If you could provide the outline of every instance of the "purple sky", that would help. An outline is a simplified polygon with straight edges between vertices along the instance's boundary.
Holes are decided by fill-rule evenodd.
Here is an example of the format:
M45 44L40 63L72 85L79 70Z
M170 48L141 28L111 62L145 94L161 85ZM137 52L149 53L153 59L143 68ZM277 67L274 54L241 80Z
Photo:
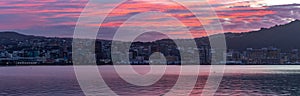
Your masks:
M73 34L75 25L78 19L80 14L88 0L2 0L0 3L0 31L16 31L25 34L61 37L71 37ZM277 0L207 0L209 2L216 12L224 28L224 32L245 32L254 30L258 30L263 27L267 28L275 25L288 23L296 19L300 19L300 0ZM203 36L202 31L202 25L211 23L209 22L203 22L199 23L194 15L181 6L169 0L127 0L129 1L121 5L110 14L106 21L102 24L103 32L103 36L110 35L128 18L137 14L150 11L158 11L170 14L180 20L198 36ZM172 21L166 20L160 16L159 16L145 18L143 22L136 22L127 26L146 26L147 22L152 22L153 19L160 20L162 21L157 23L158 26L161 22L172 24ZM191 6L194 8L199 8L205 6L200 4L200 1L199 4L191 3L186 6ZM95 6L111 6L112 2L108 1L104 4L95 4ZM176 34L178 35L186 33L179 32L171 32L167 34ZM101 10L91 10L91 14L101 12ZM193 14L205 14L205 12L199 9L198 13ZM86 26L97 26L100 24L90 24ZM185 0L184 2L195 1L193 0Z

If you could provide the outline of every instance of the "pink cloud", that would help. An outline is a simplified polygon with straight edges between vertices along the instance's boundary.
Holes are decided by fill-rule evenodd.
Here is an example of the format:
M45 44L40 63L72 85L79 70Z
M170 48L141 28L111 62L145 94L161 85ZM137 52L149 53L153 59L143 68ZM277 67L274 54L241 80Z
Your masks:
M20 0L10 0L5 1L0 1L1 11L0 16L6 16L1 18L7 22L0 22L0 29L29 29L33 27L40 26L52 27L53 26L75 26L77 19L84 7L88 0L75 0L77 1L69 0L26 0L28 1ZM262 27L267 27L271 26L278 24L287 23L285 20L289 20L289 18L296 18L300 19L298 14L300 9L295 8L291 9L285 8L284 10L276 7L272 9L271 6L267 7L252 7L257 3L254 1L224 0L208 0L215 10L226 32L243 32L260 29ZM202 25L213 24L208 19L207 22L199 22L197 18L193 14L206 14L206 11L200 10L196 13L191 13L184 7L171 0L129 0L128 2L123 4L119 6L110 13L107 19L101 26L104 27L109 27L116 28L119 26L130 17L140 13L151 11L158 11L166 13L178 19L185 25L191 28L192 33L196 36L204 36L206 35L203 29L201 29ZM156 16L152 17L145 18L145 21L137 22L126 26L147 26L146 23L152 20L162 20L159 22L157 22L157 26L163 26L159 24L163 22L176 26L173 21L163 21L164 17ZM188 2L188 6L192 6L194 8L200 8L199 5L203 3L199 2L199 4L189 3ZM94 16L102 11L94 9L89 14L92 16ZM106 4L95 4L95 6L112 6L111 2ZM87 26L98 26L101 24L87 24ZM284 11L295 10L289 15ZM181 32L175 32L172 34L181 34ZM286 18L282 20L274 20L280 18ZM209 18L216 18L214 17L206 17ZM217 32L221 30L216 30Z

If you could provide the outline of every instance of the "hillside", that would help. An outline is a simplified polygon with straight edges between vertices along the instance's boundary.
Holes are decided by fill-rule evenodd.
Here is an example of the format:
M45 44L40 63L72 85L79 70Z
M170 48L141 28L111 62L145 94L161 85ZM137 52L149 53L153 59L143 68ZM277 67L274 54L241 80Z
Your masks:
M299 20L295 20L297 21L294 21L285 25L281 25L272 27L268 29L264 28L258 31L249 32L245 33L226 33L227 45L229 49L238 49L243 50L247 48L260 48L272 46L275 47L285 50L288 50L296 48L300 49L300 22Z
M247 48L260 48L273 46L284 50L299 49L300 49L300 20L296 20L294 21L284 25L279 25L269 28L262 28L261 30L257 31L248 32L242 33L226 33L226 39L227 45L229 49L244 50ZM16 32L0 32L0 38L1 44L9 44L18 43L15 41L21 41L25 40L38 39L47 38L45 37L33 36L20 34ZM196 41L200 44L208 44L208 40L207 36L202 38L197 38Z

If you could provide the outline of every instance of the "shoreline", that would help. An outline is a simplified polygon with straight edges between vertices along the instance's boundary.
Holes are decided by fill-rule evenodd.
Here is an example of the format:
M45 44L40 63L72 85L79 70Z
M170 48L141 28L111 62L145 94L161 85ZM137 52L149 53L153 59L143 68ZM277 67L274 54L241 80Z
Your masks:
M24 66L96 66L92 64L81 65L65 64L24 64L14 65L16 64L12 65L0 64L0 67L9 67ZM300 65L300 64L226 64L226 66L252 66L256 65L260 66L258 65L274 66L289 66ZM150 64L123 64L125 65L140 66L145 66ZM97 64L99 65L95 65L98 66L115 66L112 64ZM166 65L169 66L185 66L194 65L192 64L189 64L185 65ZM202 65L212 65L210 64L199 64ZM159 64L158 66L160 66Z

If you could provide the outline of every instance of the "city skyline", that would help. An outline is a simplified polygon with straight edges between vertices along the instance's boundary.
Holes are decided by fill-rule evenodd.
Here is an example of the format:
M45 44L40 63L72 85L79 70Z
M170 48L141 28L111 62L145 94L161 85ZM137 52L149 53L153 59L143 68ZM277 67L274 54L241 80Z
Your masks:
M41 1L31 0L24 1L20 0L14 0L12 1L0 1L1 9L0 17L3 22L0 23L0 31L16 31L25 34L42 36L53 37L72 37L75 25L80 14L88 0L69 1L45 0ZM259 0L209 0L208 2L216 12L217 15L224 29L224 32L247 32L271 27L275 25L280 25L285 24L297 19L300 19L299 15L300 9L300 1L294 0L289 0L285 2L281 1ZM193 14L189 12L183 6L179 6L176 2L172 2L172 0L129 0L115 9L108 17L106 21L101 25L103 29L101 32L102 37L110 37L124 21L130 17L144 12L153 11L158 11L166 13L177 18L185 24L191 31L197 37L206 35L202 27L203 24L210 24L210 22L199 22ZM128 27L141 26L148 26L144 24L150 23L148 19L162 20L160 21L163 22L172 23L172 21L166 20L161 16L153 17L145 18L145 22L135 22ZM193 8L208 8L204 4L199 1L199 4L195 4L193 0L185 1L189 6L193 6ZM98 6L110 6L115 3L109 1L105 4L94 4ZM103 14L96 10L91 10L91 15L96 15ZM169 32L167 34L181 35L185 33L181 32ZM199 12L194 14L203 14L206 12L200 9ZM87 24L87 26L94 27L100 24ZM215 32L222 32L219 30L215 30ZM159 24L157 22L153 22Z
M300 46L297 46L299 39L297 30L299 30L300 21L296 20L288 24L277 26L267 29L260 29L262 30L246 33L239 33L235 34L231 33L225 33L228 48L226 54L227 60L220 63L239 65L275 65L279 64L288 65L300 65L300 52L299 50ZM151 62L155 62L160 65L165 62L158 59L149 59L152 53L159 52L165 56L167 64L173 65L173 64L177 65L183 62L187 64L194 64L194 55L184 55L189 58L182 60L180 52L185 52L190 54L195 53L199 53L200 64L211 64L212 55L214 51L214 49L210 47L209 41L207 37L202 38L173 40L169 39L165 39L148 42L131 42L104 40L97 40L95 46L95 52L97 64L102 65L112 64L112 56L115 59L117 64L139 64L143 65ZM73 64L72 59L73 52L72 49L72 38L50 38L20 34L13 32L0 33L0 65L8 66L21 65L68 65ZM183 48L174 43L177 41L186 42L191 41L189 40L195 41L197 45L196 49L185 43ZM123 47L118 47L111 45L115 42L114 44L120 44L120 46L131 46L128 50ZM130 61L119 59L127 56L127 54Z
M0 96L96 96L100 95L109 96L207 96L300 96L300 40L300 0L0 0L0 83Z

